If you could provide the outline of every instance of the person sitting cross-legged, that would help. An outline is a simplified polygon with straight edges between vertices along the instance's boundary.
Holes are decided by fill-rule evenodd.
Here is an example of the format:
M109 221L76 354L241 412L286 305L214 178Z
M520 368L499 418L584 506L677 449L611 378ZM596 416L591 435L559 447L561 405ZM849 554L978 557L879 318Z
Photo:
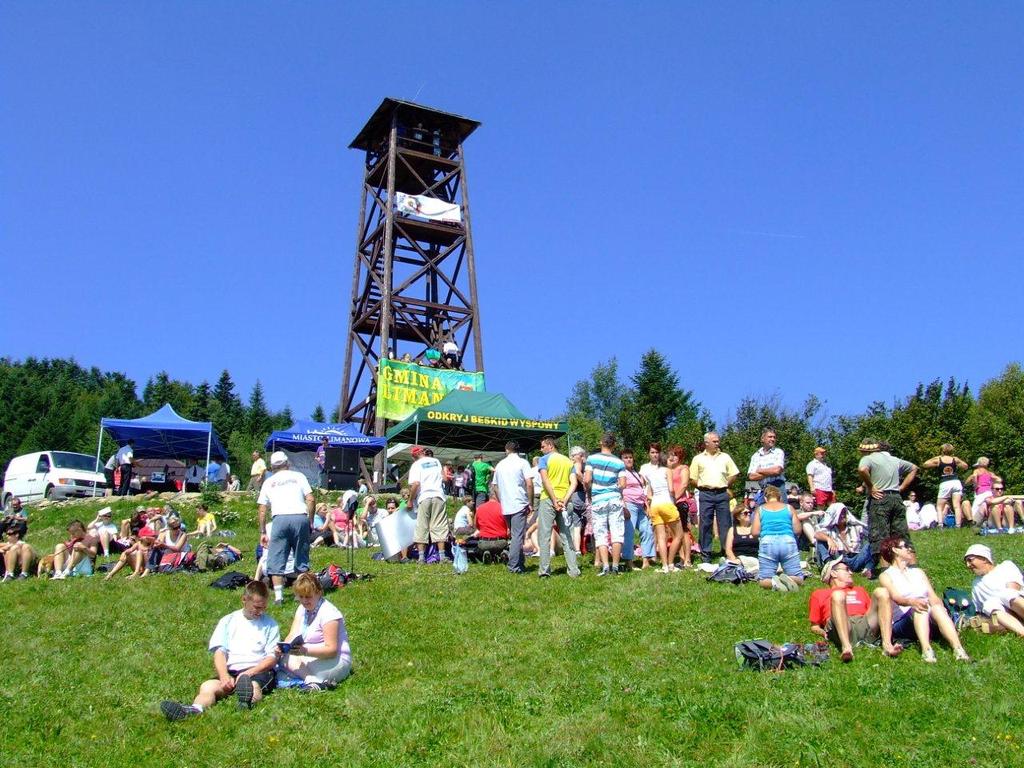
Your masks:
M213 654L213 661L216 677L202 683L192 704L188 705L173 700L163 701L159 707L168 720L175 721L200 714L219 700L235 694L240 709L250 709L276 686L275 667L278 659L280 635L278 624L265 613L270 592L263 582L251 581L244 588L241 599L242 608L221 618L209 642L209 649Z
M73 520L66 526L70 539L55 546L54 557L54 568L55 572L52 579L61 580L73 575L78 576L82 575L87 576L93 574L93 561L96 557L98 552L99 540L96 536L88 534L83 523L79 520Z
M892 603L888 590L879 586L873 592L873 599L864 588L853 584L851 568L840 558L826 563L820 576L827 587L812 591L809 603L809 616L813 632L829 639L840 649L842 662L847 663L853 660L853 646L860 643L874 643L881 637L883 652L888 656L897 656L903 651L903 646L892 642Z
M976 577L972 585L972 598L977 610L983 614L989 616L1001 626L1024 638L1024 576L1016 564L1007 559L996 566L990 548L979 543L970 546L964 556L965 564Z
M351 673L351 653L344 618L336 606L324 598L323 588L316 575L306 572L299 575L293 587L293 593L300 604L296 610L290 630L282 647L284 667L291 676L303 680L305 690L321 690L326 687L332 687L346 678Z
M24 519L12 517L0 524L4 538L0 543L0 556L4 570L3 581L10 581L16 578L25 579L30 575L33 563L37 560L37 553L25 540L28 527Z

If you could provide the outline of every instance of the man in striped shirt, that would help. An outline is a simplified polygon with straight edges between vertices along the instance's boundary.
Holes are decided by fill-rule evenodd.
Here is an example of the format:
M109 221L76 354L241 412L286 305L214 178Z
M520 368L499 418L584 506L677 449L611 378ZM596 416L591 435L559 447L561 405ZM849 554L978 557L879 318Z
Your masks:
M624 535L624 510L622 490L625 485L625 463L613 453L616 442L614 435L607 433L600 440L600 452L588 457L585 467L585 483L590 490L594 543L600 576L619 573L619 564ZM609 564L609 539L611 544L611 561Z

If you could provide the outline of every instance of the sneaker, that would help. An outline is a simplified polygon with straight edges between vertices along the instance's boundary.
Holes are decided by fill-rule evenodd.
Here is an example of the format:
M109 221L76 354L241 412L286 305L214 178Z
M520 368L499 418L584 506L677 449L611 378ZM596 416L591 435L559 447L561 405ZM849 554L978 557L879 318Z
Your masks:
M185 705L175 701L163 701L160 706L161 711L169 721L178 721L201 713L193 706Z
M799 586L793 578L786 574L781 574L776 577L782 588L781 591L795 591L799 589Z
M14 577L11 573L6 573L0 580L0 582L6 582L11 581L15 578Z
M550 578L551 574L546 572L542 573L539 573L538 576L540 578Z
M930 663L936 663L937 661L936 655L933 649L927 649L929 650L922 651L921 658L923 662Z
M663 565L660 570L661 573L667 574L672 572L671 568L667 565Z
M621 572L618 566L612 566L611 570L611 574L616 576L620 575Z
M609 575L611 571L610 567L606 566L605 566L598 572L598 576L601 577Z
M962 647L954 652L954 656L955 660L960 661L971 663L973 660Z
M304 683L299 687L300 692L321 692L327 690L325 686L317 682L310 682Z
M66 580L66 575L62 572L56 572L51 576L51 580Z
M26 572L22 572L17 578L19 580L29 579L29 574Z
M236 679L235 690L236 697L239 709L252 709L253 693L252 678L246 674L242 674Z

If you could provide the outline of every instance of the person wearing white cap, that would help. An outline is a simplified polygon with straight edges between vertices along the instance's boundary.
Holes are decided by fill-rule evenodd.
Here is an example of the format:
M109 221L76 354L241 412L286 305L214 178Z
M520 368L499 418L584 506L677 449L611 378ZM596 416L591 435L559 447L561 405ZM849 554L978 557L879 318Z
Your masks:
M269 507L273 521L269 542L266 571L271 577L274 587L275 605L283 605L283 589L287 562L290 554L294 554L294 570L298 573L309 571L310 527L314 513L314 498L310 484L302 473L289 469L287 454L277 450L271 457L272 476L263 483L258 499L260 535L266 535L266 514Z
M96 517L87 527L87 532L95 536L100 540L102 554L104 558L109 558L111 553L111 543L116 541L118 533L118 528L112 521L112 508L108 506L99 510ZM121 551L123 547L115 549L115 551Z
M969 547L964 556L966 566L975 576L972 586L972 598L978 611L993 618L999 625L1024 638L1024 576L1019 568L1011 560L1006 560L995 566L991 548L981 544L974 544Z

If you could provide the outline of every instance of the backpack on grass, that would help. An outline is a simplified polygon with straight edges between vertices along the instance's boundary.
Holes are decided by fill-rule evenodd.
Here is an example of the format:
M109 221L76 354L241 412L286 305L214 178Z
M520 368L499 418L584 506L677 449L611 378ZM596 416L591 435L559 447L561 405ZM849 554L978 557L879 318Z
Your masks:
M337 565L331 564L321 570L317 575L317 577L324 592L330 592L345 584L346 580L344 571Z
M235 571L229 571L211 582L210 586L214 588L232 590L246 586L250 580L248 575Z
M737 660L741 668L748 668L760 671L781 671L785 669L807 666L818 666L828 660L829 656L827 644L815 643L804 645L789 643L782 645L775 645L766 640L748 640L736 643L734 649Z
M750 575L742 565L735 563L728 562L719 565L717 569L708 576L706 580L710 582L726 583L739 585L754 580L754 577Z
M946 588L943 593L943 603L950 615L957 629L961 630L977 613L971 594L965 590L953 588Z

